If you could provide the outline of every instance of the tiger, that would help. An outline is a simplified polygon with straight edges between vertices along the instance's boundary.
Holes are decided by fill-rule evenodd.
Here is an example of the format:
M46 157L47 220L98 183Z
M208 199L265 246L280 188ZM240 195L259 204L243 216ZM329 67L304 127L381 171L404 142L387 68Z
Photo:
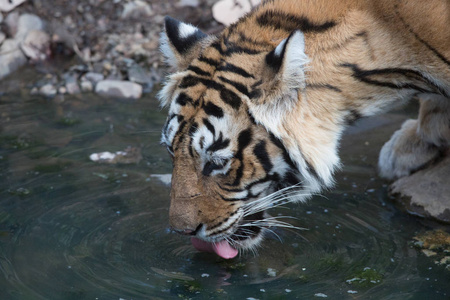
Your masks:
M192 243L197 250L214 252L225 259L233 258L243 251L259 247L272 226L288 226L283 222L270 216L267 210L286 202L299 202L334 186L334 174L341 166L338 154L339 142L345 128L360 118L374 115L406 103L413 98L421 100L418 118L405 121L401 127L381 149L378 165L379 175L390 180L409 175L438 158L450 145L450 1L446 0L268 0L216 35L208 35L193 25L166 16L160 39L160 48L166 62L173 71L167 78L158 95L161 106L169 112L162 131L161 142L167 148L173 163L169 213L169 223L173 231L191 237Z

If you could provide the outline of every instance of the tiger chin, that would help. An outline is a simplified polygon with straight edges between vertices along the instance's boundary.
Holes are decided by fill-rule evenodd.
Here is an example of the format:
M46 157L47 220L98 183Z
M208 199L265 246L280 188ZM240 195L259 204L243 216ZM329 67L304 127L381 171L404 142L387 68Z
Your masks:
M267 209L288 202L305 201L312 194L333 186L333 174L340 165L338 154L339 141L345 127L359 118L373 115L405 103L412 98L419 97L421 104L418 120L408 120L381 149L378 167L381 175L389 179L408 175L437 158L450 144L450 18L450 2L437 0L424 1L302 0L264 1L258 8L223 30L219 36L207 35L194 26L166 17L164 31L161 35L161 49L168 64L176 71L169 76L159 95L161 105L169 110L161 139L173 160L173 170L170 211L170 225L175 232L191 236L193 245L199 250L214 252L225 258L235 257L239 251L258 247L266 234L274 226L289 227L290 225L268 214Z

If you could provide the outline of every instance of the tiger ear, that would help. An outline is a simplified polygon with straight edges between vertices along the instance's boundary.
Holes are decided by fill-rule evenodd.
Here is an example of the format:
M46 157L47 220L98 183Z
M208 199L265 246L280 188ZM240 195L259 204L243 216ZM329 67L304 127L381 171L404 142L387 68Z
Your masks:
M165 20L165 31L161 33L160 42L160 49L165 57L167 63L179 70L186 68L193 59L198 56L202 48L202 43L208 35L207 35L194 26L186 23L181 22L166 15Z
M254 86L257 88L252 97L249 97L248 102L249 109L255 120L265 126L268 130L277 135L279 124L278 120L282 120L295 106L298 101L299 94L305 88L306 84L305 70L308 62L308 58L305 52L304 34L299 30L293 32L290 36L279 43L277 47L270 52L265 57L265 67L263 68L262 79L259 86Z
M308 62L308 58L305 53L305 47L304 34L299 30L292 32L289 37L280 42L276 48L267 54L265 59L268 67L274 71L278 80L281 85L280 90L302 88L305 86L305 67Z

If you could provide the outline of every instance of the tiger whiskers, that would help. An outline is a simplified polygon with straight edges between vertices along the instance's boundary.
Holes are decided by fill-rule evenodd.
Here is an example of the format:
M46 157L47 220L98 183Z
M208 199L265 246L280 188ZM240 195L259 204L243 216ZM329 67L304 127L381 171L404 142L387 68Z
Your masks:
M304 191L301 187L301 183L284 188L266 196L250 202L245 204L243 208L244 212L244 216L252 215L259 212L264 211L270 208L278 207L284 204L292 202L303 201L307 198L311 196L311 193Z

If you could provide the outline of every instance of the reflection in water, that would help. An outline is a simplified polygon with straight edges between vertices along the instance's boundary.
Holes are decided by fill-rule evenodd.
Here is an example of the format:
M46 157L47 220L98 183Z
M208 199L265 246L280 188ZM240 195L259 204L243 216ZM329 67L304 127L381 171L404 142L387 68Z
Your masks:
M346 168L337 175L338 183L334 191L315 197L309 203L276 208L271 211L272 216L291 216L286 221L307 231L275 229L258 250L258 255L243 253L236 259L227 262L211 254L197 253L186 238L168 232L169 188L155 174L171 173L171 161L159 145L159 132L165 116L158 111L156 101L151 97L130 103L98 98L94 95L51 100L31 97L24 98L11 95L1 97L0 162L0 288L3 299L89 299L208 298L309 299L326 295L333 299L422 299L431 296L435 299L448 299L450 274L409 244L415 234L426 229L416 219L399 212L390 204L385 183L377 179L374 165L378 150L403 117L393 114L388 118L373 119L348 132L341 151ZM89 156L93 153L122 151L128 147L138 148L143 159L131 163L101 164L90 161Z

